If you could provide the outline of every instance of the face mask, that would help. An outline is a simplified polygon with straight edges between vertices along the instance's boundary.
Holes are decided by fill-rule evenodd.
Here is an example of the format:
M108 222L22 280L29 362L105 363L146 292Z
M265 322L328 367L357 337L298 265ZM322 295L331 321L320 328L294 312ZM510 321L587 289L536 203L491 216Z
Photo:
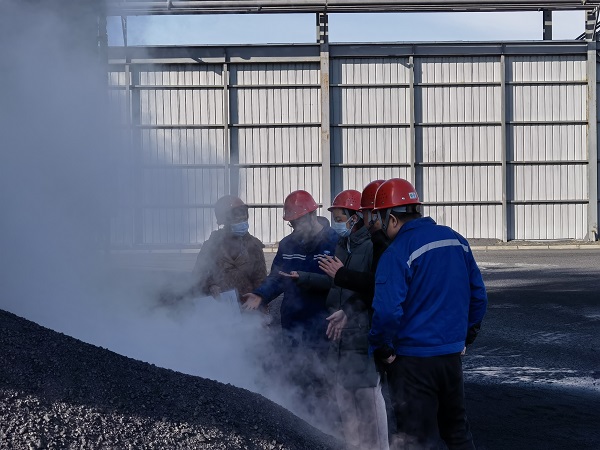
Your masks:
M243 236L248 233L249 228L249 224L246 220L245 222L235 223L237 224L231 224L231 233L237 236Z
M334 222L332 223L332 227L340 237L346 237L350 235L353 227L356 223L351 219L347 220L349 221L343 222ZM349 224L349 227L347 227L347 224Z

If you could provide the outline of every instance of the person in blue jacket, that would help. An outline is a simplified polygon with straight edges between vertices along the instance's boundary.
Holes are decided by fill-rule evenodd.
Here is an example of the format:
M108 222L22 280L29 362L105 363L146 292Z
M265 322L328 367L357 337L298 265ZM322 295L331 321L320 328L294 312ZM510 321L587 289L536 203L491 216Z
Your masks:
M396 178L385 182L377 190L374 209L380 218L382 227L392 242L380 259L376 273L372 325L369 334L370 352L386 366L397 425L397 433L394 437L392 448L430 449L439 447L441 438L449 449L475 449L465 410L461 352L474 340L486 311L487 297L481 274L468 243L460 234L448 227L437 225L430 217L422 217L420 210L421 203L413 186L407 180Z
M318 205L310 194L302 189L291 193L285 198L283 219L289 222L293 232L281 240L269 274L262 284L252 292L242 296L243 308L253 310L264 307L281 294L283 298L280 311L284 345L283 351L289 375L300 388L307 402L326 397L329 389L327 385L326 362L329 345L326 333L328 312L326 302L329 287L310 287L310 283L304 286L298 283L299 271L309 277L313 274L323 275L318 265L319 258L325 255L333 255L339 238L338 234L331 228L326 218L317 216Z

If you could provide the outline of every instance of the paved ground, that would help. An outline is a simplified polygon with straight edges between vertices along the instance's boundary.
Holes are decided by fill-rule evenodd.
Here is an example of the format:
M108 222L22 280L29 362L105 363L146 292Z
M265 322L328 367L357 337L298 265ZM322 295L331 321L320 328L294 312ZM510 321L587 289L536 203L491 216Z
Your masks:
M589 449L600 448L600 296L600 250L568 248L560 250L476 251L475 256L481 267L489 294L489 309L481 335L465 359L469 414L479 447L485 449L564 449L568 448Z
M474 253L480 265L489 293L489 310L480 336L464 360L468 411L478 448L486 450L515 449L600 449L600 322L600 246L585 244L523 244L503 246L474 243ZM143 255L118 255L122 264L148 269L184 271L192 267L195 257L193 253L154 253ZM272 261L273 253L267 253L268 262Z

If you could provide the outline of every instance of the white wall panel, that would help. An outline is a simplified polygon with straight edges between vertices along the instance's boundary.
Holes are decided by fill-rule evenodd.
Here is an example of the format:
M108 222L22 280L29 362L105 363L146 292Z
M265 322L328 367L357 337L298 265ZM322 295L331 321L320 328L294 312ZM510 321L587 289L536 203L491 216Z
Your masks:
M516 82L538 82L543 81L566 82L584 80L587 78L586 71L586 56L582 55L558 55L552 56L530 55L520 55L506 57L507 79Z
M470 162L501 161L502 149L501 128L497 126L447 126L443 127L422 127L417 130L416 139L416 145L421 162Z
M502 233L502 214L500 205L436 205L424 207L424 214L430 216L439 224L449 226L468 238L495 239Z
M375 180L384 179L384 180L398 177L410 180L410 175L407 168L403 167L396 167L383 166L379 167L351 168L334 168L333 173L334 185L341 185L343 179L343 188L337 190L332 194L335 195L344 189L354 189L362 191L366 185Z
M587 221L587 209L586 205L578 204L539 204L537 205L515 205L514 210L514 223L516 239L532 240L581 239L585 239L585 225Z
M500 86L475 86L457 87L437 86L433 87L421 86L417 94L420 104L418 118L420 123L429 124L468 122L499 122L501 118L501 91Z
M415 74L415 79L417 83L481 83L500 82L500 59L497 57L472 57L466 55L459 57L437 57L417 58L416 63L418 69Z
M502 195L501 167L493 166L457 166L441 167L437 166L423 168L423 180L421 189L419 193L421 200L428 203L443 202L500 202Z
M232 130L232 146L238 150L240 164L272 163L281 164L313 162L319 162L321 159L319 137L319 128L315 127L288 128L274 127L267 128L243 128Z
M450 225L468 238L501 239L506 225L509 239L583 239L586 234L589 191L587 137L587 63L585 54L513 54L485 56L470 55L472 44L459 56L428 56L436 46L416 43L413 56L368 56L369 50L384 55L376 45L366 47L364 56L355 48L356 57L334 57L330 58L331 174L332 195L349 188L361 190L371 180L404 177L415 183L428 214L440 223ZM110 101L114 106L114 121L133 124L122 137L133 144L120 153L118 191L123 193L121 209L115 213L111 232L114 245L198 245L215 226L211 206L217 198L233 189L251 205L251 231L266 243L277 242L290 231L281 218L284 197L294 189L308 189L320 202L322 190L319 65L315 60L293 61L275 58L266 64L271 49L261 48L260 60L214 64L133 64L130 89L123 69L109 71ZM507 224L503 224L503 180L506 184ZM128 108L127 92L131 93L131 113ZM506 158L506 181L502 161Z

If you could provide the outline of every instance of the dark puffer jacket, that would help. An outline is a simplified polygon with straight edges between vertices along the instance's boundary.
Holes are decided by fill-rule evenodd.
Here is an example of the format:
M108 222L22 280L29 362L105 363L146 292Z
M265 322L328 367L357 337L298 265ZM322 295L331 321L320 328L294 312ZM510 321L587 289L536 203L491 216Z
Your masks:
M209 238L203 245L198 256L194 269L194 275L198 281L198 290L205 294L209 294L211 286L217 285L222 292L236 288L240 295L251 292L261 284L267 275L266 264L263 250L264 246L260 240L248 233L242 237L236 236L224 229L220 229L212 232Z
M349 321L342 332L341 340L331 343L330 352L330 361L336 373L336 381L348 389L377 386L378 376L373 359L368 354L368 335L370 327L370 299L358 292L338 286L325 274L306 276L307 274L300 273L299 285L305 285L309 284L314 288L318 286L330 286L326 301L326 305L330 314L341 309L345 311ZM371 267L373 260L373 245L370 234L365 226L348 237L339 240L334 254L339 258L347 269L353 271L371 273Z

